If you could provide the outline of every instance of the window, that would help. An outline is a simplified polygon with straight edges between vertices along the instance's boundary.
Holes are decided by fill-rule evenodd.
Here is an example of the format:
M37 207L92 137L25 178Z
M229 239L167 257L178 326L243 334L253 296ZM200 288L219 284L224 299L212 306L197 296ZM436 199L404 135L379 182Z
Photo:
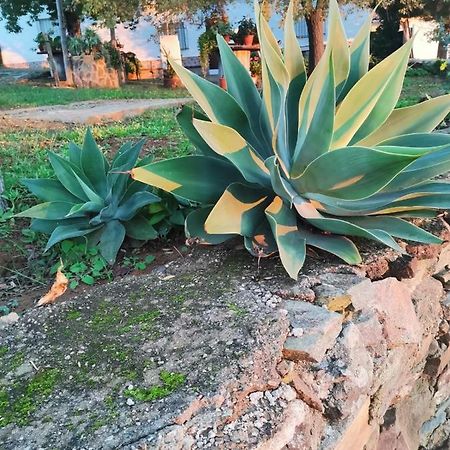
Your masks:
M171 23L166 22L159 28L159 33L163 35L173 35L177 34L179 41L181 50L185 50L189 48L187 32L184 22L169 22Z
M38 30L38 32L48 33L53 29L52 22L50 18L41 18L37 20Z
M295 23L295 29L297 38L307 38L308 36L308 31L306 21L303 19Z
M183 50L187 50L189 47L188 41L187 30L184 24L184 22L179 22L176 31L177 32L180 44L180 49Z

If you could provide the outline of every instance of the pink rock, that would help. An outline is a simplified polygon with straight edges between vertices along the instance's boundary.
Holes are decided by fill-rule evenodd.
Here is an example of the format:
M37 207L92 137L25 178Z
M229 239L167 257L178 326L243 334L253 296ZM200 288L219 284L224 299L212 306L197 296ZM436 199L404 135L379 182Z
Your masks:
M353 287L348 291L352 299L352 303L355 308L369 314L374 312L383 327L383 332L389 348L393 348L400 345L412 343L419 344L422 337L422 330L413 305L410 292L402 283L393 278L388 278L384 280L373 282L367 280Z

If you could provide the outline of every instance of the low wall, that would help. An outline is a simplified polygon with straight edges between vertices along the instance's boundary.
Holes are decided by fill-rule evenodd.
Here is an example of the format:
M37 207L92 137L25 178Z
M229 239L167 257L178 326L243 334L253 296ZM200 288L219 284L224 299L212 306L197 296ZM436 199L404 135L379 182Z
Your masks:
M0 367L0 381L6 425L0 421L0 447L9 450L36 448L186 450L190 449L327 450L442 450L450 448L450 299L445 290L450 287L450 245L403 245L411 256L402 255L362 242L364 264L350 267L321 252L311 254L297 282L288 279L277 257L258 262L247 254L238 239L224 247L196 248L146 274L121 278L45 308L30 310L11 324L0 321L0 340L3 352ZM44 371L55 378L43 395L33 392ZM430 225L448 241L447 224L437 221ZM162 374L177 373L178 385L162 384ZM14 405L33 404L25 417Z
M320 265L301 276L299 283L275 289L270 281L245 286L245 290L258 292L279 314L278 332L269 336L259 336L259 344L243 366L248 368L213 398L200 397L176 418L172 429L155 435L158 449L204 448L209 441L210 448L274 450L278 449L369 450L450 449L450 297L444 289L450 287L450 244L440 246L407 245L407 250L413 256L399 256L391 252L366 257L366 263L357 268L339 265ZM448 231L442 231L443 238L448 238Z
M94 57L90 55L85 55L81 57L72 57L73 72L74 82L77 87L102 88L118 88L120 84L117 70L110 68L108 68L104 59L94 59Z

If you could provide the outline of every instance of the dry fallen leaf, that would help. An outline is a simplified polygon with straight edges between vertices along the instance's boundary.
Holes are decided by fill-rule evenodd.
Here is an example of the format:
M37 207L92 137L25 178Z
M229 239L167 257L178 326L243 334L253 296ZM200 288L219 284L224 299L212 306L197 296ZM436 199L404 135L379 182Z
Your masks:
M48 291L46 295L41 298L37 304L37 306L43 306L49 304L53 304L57 298L64 294L67 289L68 285L68 280L62 271L62 265L57 269L56 279L50 290Z

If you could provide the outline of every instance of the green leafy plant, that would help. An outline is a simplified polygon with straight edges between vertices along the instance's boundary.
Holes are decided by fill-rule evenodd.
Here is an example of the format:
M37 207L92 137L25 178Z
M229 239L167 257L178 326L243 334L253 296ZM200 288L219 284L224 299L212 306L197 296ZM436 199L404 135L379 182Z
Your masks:
M127 173L137 162L144 141L134 145L130 143L124 144L112 160L110 165L96 144L90 129L86 134L83 149L72 143L69 147L69 158L65 159L52 152L47 153L57 179L27 179L22 182L31 192L44 202L21 212L16 216L32 218L31 230L50 234L45 251L63 240L83 237L90 248L98 246L100 253L110 264L114 263L118 251L126 236L143 241L156 238L158 233L142 210L147 205L159 202L160 198L152 192L148 186L130 179Z
M99 247L92 247L88 248L85 242L80 243L73 240L65 240L59 244L59 250L60 260L52 266L50 273L55 274L62 262L64 267L64 272L69 281L69 287L72 289L76 288L81 282L88 285L92 285L98 280L105 279L112 280L112 273L106 260L100 254Z
M238 22L238 35L244 36L245 35L255 35L257 32L257 28L255 23L252 18L244 17Z
M450 95L435 98L411 107L394 109L400 95L412 43L408 43L369 71L370 16L349 49L336 0L330 1L329 38L325 54L308 80L302 54L295 34L292 4L287 11L283 52L256 4L258 29L262 55L263 92L261 97L248 73L222 38L217 38L229 91L223 90L172 61L174 68L205 114L186 106L178 119L187 135L202 154L157 162L131 171L133 179L155 185L176 195L204 205L186 218L186 235L206 243L220 243L235 235L242 235L247 249L256 256L266 256L278 251L284 267L294 279L304 263L307 245L333 253L348 263L357 264L362 260L355 245L347 236L371 239L403 252L395 238L431 243L442 242L438 238L402 218L435 216L437 210L450 207L450 184L430 179L450 170L450 136L431 132L450 111Z
M142 259L137 256L127 256L124 258L122 263L124 267L130 268L134 270L145 270L149 264L150 264L155 260L155 256L153 255L148 255L143 259Z

